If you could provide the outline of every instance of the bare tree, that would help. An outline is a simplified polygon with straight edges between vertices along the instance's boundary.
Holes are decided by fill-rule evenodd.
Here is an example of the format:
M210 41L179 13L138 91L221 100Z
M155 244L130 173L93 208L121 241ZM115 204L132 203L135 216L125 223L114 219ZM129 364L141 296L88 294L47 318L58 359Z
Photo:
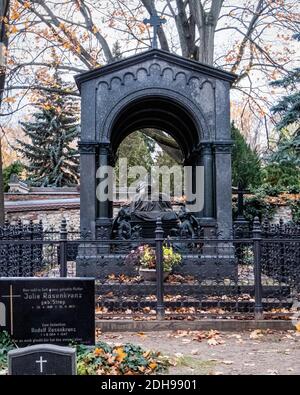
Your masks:
M298 9L298 0L273 1L273 0L111 0L104 2L81 0L69 0L62 2L51 0L11 0L13 9L9 33L11 37L9 67L5 91L6 96L12 96L22 88L26 91L36 89L53 89L42 75L53 67L73 73L93 68L114 61L113 45L118 39L123 57L150 47L151 32L141 23L147 14L159 14L167 18L168 23L160 28L158 32L160 47L164 50L181 54L185 57L234 72L238 76L235 88L240 98L240 114L251 110L260 124L261 118L270 120L271 116L267 110L271 100L270 92L265 89L269 81L287 72L289 65L295 56L295 51L289 41L290 36L299 29L300 19ZM24 95L19 96L16 103L13 99L7 101L7 112L1 115L10 114L28 104ZM74 88L74 92L61 92L79 95ZM258 83L259 79L264 79L265 83Z
M1 0L0 5L0 107L1 105L2 99L5 85L6 67L6 57L8 42L7 30L8 24L9 1L10 0Z
M0 3L0 110L1 110L3 94L4 93L6 74L6 64L8 41L7 29L9 17L9 0L1 0ZM2 137L0 137L0 225L3 227L5 218L4 199L3 169L2 158Z

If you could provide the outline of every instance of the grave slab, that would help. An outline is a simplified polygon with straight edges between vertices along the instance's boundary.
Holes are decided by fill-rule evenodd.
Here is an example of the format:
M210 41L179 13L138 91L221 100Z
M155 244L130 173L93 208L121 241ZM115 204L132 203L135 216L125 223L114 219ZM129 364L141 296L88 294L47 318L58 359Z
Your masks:
M8 374L11 375L76 375L76 352L75 348L57 346L53 345L45 344L43 345L35 345L10 351L8 354Z
M47 344L68 345L73 342L89 345L95 344L95 291L94 278L75 278L70 279L62 278L51 279L31 278L1 278L0 283L0 330L6 330L18 346L24 346L47 343Z

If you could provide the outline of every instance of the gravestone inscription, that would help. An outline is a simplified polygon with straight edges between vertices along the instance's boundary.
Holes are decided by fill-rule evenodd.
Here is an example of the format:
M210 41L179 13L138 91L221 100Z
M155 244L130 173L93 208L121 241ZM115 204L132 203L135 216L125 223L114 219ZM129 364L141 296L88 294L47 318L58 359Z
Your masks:
M75 348L57 346L45 344L46 345L35 345L10 351L8 354L8 374L11 375L76 375L76 353Z
M20 347L35 344L47 343L61 345L67 345L73 342L89 345L94 344L95 340L95 300L94 279L89 278L55 279L19 278L1 278L0 283L0 330L6 330Z

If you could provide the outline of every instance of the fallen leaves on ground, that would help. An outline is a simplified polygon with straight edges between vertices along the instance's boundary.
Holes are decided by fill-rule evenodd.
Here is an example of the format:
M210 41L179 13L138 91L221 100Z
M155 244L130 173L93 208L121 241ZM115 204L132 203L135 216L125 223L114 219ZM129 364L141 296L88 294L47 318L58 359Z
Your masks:
M148 375L165 371L170 365L168 358L161 356L159 352L155 352L150 350L144 350L139 346L128 343L121 345L115 345L113 346L104 342L98 342L95 347L79 346L77 348L77 370L79 375Z
M177 331L167 335L169 337L179 338L183 338L182 342L187 344L193 341L201 342L206 340L208 344L208 345L213 346L224 344L225 344L225 342L221 337L220 332L216 331L217 330L203 331L186 331L180 330L178 331Z
M270 329L266 329L260 330L262 329L255 329L257 330L253 330L250 334L250 339L255 340L263 338L266 335L270 335L274 333L274 331Z
M138 332L137 335L142 338L147 338L147 335L143 332Z
M215 330L211 330L207 332L198 332L194 338L193 339L200 342L204 340L207 340L208 345L213 346L222 345L220 344L225 344L225 343L224 339L223 341L219 332Z
M224 344L225 343L222 339L221 341L215 338L211 338L213 339L210 339L207 341L208 345L212 346L216 346L220 344Z
M250 339L258 339L264 336L261 330L258 329L253 331L250 334Z
M179 274L170 274L166 280L166 283L176 284L177 283L197 284L200 282L193 276L189 275L187 275L183 276Z
M96 327L95 334L95 338L98 340L102 334L102 333L101 329L97 328Z
M234 361L224 360L225 361L221 361L221 363L226 365L230 365L234 364Z
M116 355L116 360L120 362L124 362L123 361L127 355L124 351L123 347L118 347L115 351L115 352L117 356Z
M107 276L107 280L108 280L112 283L127 283L125 284L132 283L140 283L142 280L140 276L128 276L124 274L117 275L113 273Z

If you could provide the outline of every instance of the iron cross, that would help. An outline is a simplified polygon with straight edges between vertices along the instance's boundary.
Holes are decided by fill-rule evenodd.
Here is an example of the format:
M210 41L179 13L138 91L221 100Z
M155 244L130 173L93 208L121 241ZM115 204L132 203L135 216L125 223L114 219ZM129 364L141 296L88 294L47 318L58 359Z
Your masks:
M166 23L166 19L161 18L157 15L151 15L150 19L144 19L144 21L143 21L145 25L150 24L154 29L153 28L153 33L152 48L157 49L158 47L158 42L157 38L158 30L161 26L162 25Z

